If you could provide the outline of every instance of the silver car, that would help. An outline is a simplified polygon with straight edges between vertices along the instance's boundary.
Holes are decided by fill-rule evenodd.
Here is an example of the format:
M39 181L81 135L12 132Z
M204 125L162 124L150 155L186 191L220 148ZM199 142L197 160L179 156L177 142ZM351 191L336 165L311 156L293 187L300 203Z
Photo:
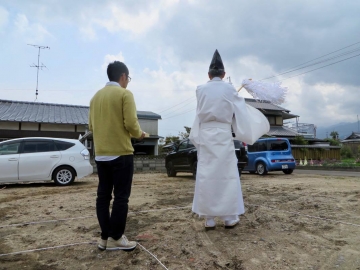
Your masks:
M33 137L29 138L22 138L4 141L0 143L0 183L12 183L19 182L53 180L58 185L64 186L71 184L76 178L81 178L93 173L93 168L90 162L90 154L83 144L77 140L72 139L50 138L40 138Z

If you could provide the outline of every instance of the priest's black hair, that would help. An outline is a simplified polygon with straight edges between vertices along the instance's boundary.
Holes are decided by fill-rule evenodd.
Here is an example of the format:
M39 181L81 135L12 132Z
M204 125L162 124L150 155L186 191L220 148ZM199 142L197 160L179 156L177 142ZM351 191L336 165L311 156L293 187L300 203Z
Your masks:
M123 73L128 77L129 73L129 71L126 65L122 62L118 61L113 61L115 62L110 63L107 68L107 74L110 82L111 81L118 82L120 78Z

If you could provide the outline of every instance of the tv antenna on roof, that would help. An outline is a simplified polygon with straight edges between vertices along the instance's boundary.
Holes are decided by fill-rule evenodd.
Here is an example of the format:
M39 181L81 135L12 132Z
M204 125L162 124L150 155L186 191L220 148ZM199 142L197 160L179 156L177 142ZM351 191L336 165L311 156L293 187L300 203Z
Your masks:
M37 69L37 79L36 90L36 94L35 94L36 96L35 101L37 100L38 94L38 81L39 69L45 67L46 67L42 62L40 66L39 58L40 60L40 50L43 49L50 49L50 47L46 46L35 45L31 44L27 44L27 45L32 46L38 48L38 65L34 64L31 66L29 67L36 67Z

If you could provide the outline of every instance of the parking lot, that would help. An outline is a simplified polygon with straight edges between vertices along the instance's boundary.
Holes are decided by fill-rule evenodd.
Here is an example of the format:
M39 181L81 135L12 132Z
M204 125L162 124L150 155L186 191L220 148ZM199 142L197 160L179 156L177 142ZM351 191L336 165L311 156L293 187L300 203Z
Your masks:
M295 170L293 174L271 173L265 176L261 176L244 173L241 180L246 208L246 214L240 217L240 224L232 229L225 229L221 221L217 219L217 228L212 231L204 231L203 222L191 212L194 184L191 174L179 173L177 177L169 178L163 173L135 174L130 202L126 235L131 240L137 240L140 245L132 252L114 251L99 251L95 245L100 233L95 213L95 205L97 176L94 175L75 181L73 185L64 187L55 186L52 182L44 183L31 183L0 186L0 269L262 269L360 269L360 178L353 176L301 174Z

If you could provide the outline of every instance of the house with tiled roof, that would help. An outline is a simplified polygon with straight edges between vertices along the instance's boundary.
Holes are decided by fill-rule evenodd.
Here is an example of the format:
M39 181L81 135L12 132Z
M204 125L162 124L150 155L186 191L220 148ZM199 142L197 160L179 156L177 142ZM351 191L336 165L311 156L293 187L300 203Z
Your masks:
M343 140L341 142L342 144L347 146L350 147L350 148L354 154L360 152L360 132L352 132L352 134L347 137Z
M253 99L245 98L245 103L257 109L263 113L269 121L270 125L270 131L266 135L274 137L279 137L288 138L290 139L302 134L300 134L295 130L284 126L284 120L292 119L300 116L291 114L289 110L274 104L269 101L260 101Z
M87 106L47 103L4 100L0 100L0 141L16 138L27 137L55 137L62 138L77 139L87 132L89 107ZM135 153L139 152L153 155L157 155L158 147L158 139L161 138L158 134L158 121L162 118L158 114L148 111L137 111L140 127L146 132L150 134L150 137L146 138L139 144L135 146ZM92 140L85 142L92 154L93 150Z

